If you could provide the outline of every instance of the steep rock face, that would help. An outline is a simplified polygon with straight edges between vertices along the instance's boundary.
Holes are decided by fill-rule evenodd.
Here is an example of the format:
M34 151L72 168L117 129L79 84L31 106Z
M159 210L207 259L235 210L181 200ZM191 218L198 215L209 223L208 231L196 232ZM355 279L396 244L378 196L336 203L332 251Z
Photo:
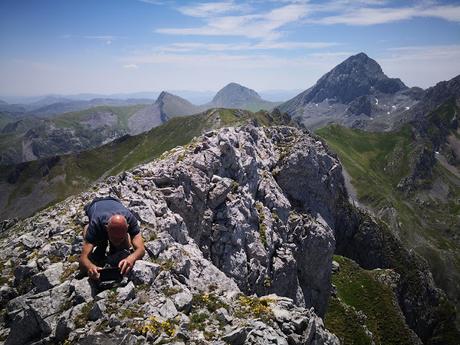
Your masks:
M266 129L247 126L240 129L231 128L208 133L185 148L178 148L169 153L165 159L146 164L96 186L95 191L74 197L6 230L1 241L2 281L8 282L1 290L2 306L6 306L6 323L0 334L7 337L6 344L17 344L42 339L42 342L70 340L94 341L98 330L110 330L108 339L124 339L135 342L162 339L172 341L172 333L185 342L201 339L205 343L219 340L234 344L325 344L338 344L337 338L325 330L319 315L324 314L330 289L331 261L335 245L333 232L325 220L331 216L327 213L341 191L325 184L341 185L340 166L335 158L329 156L320 142L296 129L284 127ZM117 196L134 212L140 221L149 256L137 263L129 283L112 293L93 291L86 280L75 280L75 258L81 250L81 230L84 204L94 197L109 194ZM287 181L287 175L299 172L298 180L305 189L302 193L295 193L295 181ZM325 194L316 209L314 195ZM254 293L265 298L244 297ZM291 194L296 197L294 206L289 199ZM313 171L304 174L305 167ZM27 333L21 330L28 324ZM273 175L280 178L279 185Z

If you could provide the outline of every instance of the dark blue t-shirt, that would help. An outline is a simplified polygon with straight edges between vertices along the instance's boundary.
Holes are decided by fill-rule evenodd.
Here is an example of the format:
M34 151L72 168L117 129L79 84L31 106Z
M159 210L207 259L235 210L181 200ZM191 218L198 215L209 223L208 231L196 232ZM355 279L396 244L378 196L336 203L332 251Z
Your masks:
M107 226L110 217L116 214L122 215L126 218L128 225L128 232L131 238L131 239L140 232L139 226L137 220L134 215L115 198L106 198L94 201L85 209L86 213L89 218L89 225L86 233L85 240L94 245L108 241Z

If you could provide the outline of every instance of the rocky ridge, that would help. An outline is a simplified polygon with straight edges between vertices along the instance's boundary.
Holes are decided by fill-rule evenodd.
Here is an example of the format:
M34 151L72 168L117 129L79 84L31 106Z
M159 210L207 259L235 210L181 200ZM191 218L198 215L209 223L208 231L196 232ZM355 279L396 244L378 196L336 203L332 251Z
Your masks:
M348 203L339 162L319 140L298 129L287 127L262 128L248 125L240 128L229 128L208 132L185 147L179 147L165 154L163 158L108 179L87 192L73 197L3 230L0 248L2 286L0 297L4 317L1 332L6 344L64 342L93 343L102 339L130 344L152 342L159 343L244 344L338 344L338 339L325 329L322 322L331 288L332 255L336 247L341 254L346 254L368 268L390 268L398 258L403 265L415 266L416 277L412 280L421 287L415 291L407 285L409 278L402 277L398 286L401 306L409 325L424 341L435 335L439 325L440 292L434 287L428 271L403 249L395 238L382 230L383 226ZM116 195L139 219L148 254L143 261L137 262L127 284L111 290L97 291L84 279L76 280L77 258L82 246L81 229L86 221L82 207L95 196Z

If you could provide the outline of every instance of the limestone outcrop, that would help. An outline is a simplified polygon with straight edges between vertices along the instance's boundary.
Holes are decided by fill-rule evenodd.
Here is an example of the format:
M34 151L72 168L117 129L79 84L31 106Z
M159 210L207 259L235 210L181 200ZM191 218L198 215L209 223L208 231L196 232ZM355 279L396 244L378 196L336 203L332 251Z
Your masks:
M87 192L74 196L27 219L11 225L0 234L0 301L3 317L0 334L7 345L33 343L67 342L86 344L138 343L214 344L339 344L337 337L325 329L323 321L331 288L332 256L336 248L359 259L372 254L376 262L368 262L368 266L389 264L379 251L386 246L365 247L365 237L355 238L356 247L351 242L363 228L376 239L380 230L376 222L349 205L339 162L318 139L302 130L290 127L260 127L246 125L239 128L226 128L205 133L185 147L179 147L164 154L162 158L105 180ZM122 283L105 290L77 277L78 259L82 244L81 229L87 220L82 207L94 197L113 195L133 211L140 223L147 253ZM362 251L355 255L353 249ZM435 314L425 313L426 318Z

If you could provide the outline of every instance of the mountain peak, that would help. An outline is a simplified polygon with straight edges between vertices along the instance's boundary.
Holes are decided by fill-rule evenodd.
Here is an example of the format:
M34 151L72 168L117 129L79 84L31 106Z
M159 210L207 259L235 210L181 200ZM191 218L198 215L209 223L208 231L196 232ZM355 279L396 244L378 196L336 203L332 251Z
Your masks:
M348 58L347 60L353 59L356 60L360 60L365 61L369 60L376 61L372 59L369 56L363 52L361 52Z
M408 88L399 78L390 78L386 76L377 62L362 52L348 58L321 77L315 85L310 89L299 95L302 99L301 103L305 104L310 102L319 103L327 99L333 100L340 103L347 104L359 97L377 93L392 94Z
M228 84L219 91L217 93L213 99L212 104L217 107L239 107L243 104L246 104L252 102L257 102L262 100L260 96L257 92L253 90L233 82Z
M158 97L156 101L157 102L164 100L165 98L172 97L179 97L177 96L172 94L166 91L162 91Z

